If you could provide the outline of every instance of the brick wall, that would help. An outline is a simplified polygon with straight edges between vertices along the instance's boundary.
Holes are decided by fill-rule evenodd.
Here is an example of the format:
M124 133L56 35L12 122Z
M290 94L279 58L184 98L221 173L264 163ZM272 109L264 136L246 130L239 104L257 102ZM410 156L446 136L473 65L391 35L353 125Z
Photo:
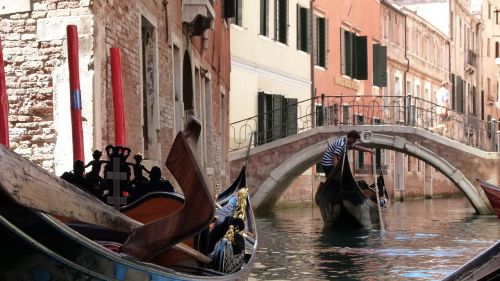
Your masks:
M92 151L114 143L114 125L109 50L112 46L120 48L122 57L122 74L126 123L126 144L131 147L133 153L142 152L143 147L142 84L143 75L141 61L142 32L141 27L144 18L155 32L156 46L152 49L156 58L153 71L147 66L146 73L154 79L155 97L154 106L156 111L154 131L151 138L158 149L154 154L152 164L163 166L163 161L167 156L176 133L178 120L182 120L184 112L175 106L174 83L182 84L182 80L175 82L173 52L173 35L177 36L177 42L181 55L188 53L194 68L210 80L211 99L200 103L205 103L206 112L198 112L198 117L211 114L203 128L211 131L204 140L209 162L205 167L210 169L210 187L220 182L223 186L229 182L227 156L229 89L230 56L229 51L229 25L220 19L221 1L216 1L214 27L201 35L191 36L183 20L184 9L175 1L153 0L16 0L5 9L0 8L0 36L3 42L11 131L11 144L15 151L58 174L72 169L72 151L69 98L69 79L67 59L66 26L71 23L78 26L80 79L83 107L82 111L86 162L90 160ZM201 93L195 92L197 98Z
M88 4L78 1L33 1L33 5L22 7L26 1L19 1L11 5L16 6L7 13L0 16L0 33L3 43L7 92L9 101L9 112L11 147L17 152L49 170L54 170L55 152L57 136L55 117L54 93L55 89L55 72L65 64L65 42L60 35L65 33L65 26L57 26L60 30L52 30L50 36L46 29L55 27L52 23L64 21L59 19L73 19L88 15ZM65 90L69 98L69 85ZM51 23L50 19L56 19Z

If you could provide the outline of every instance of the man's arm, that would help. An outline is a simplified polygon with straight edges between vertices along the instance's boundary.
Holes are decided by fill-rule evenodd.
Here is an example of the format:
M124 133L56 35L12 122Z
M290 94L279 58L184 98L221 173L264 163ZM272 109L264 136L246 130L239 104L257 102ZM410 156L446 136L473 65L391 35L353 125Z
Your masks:
M332 162L333 166L331 167L335 168L337 164L340 160L340 156L336 154L333 154L332 158Z
M353 149L360 151L369 153L373 154L373 150L363 147L355 145L353 145L352 148Z

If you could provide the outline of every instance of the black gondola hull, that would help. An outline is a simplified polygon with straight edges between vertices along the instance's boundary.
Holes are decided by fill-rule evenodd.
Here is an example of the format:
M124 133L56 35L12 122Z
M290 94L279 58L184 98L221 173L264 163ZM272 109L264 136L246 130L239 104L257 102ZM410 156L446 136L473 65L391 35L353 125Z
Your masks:
M346 157L344 163L344 167L342 170L342 160L335 168L325 182L321 183L316 193L315 200L320 209L323 220L325 226L335 227L370 228L379 225L380 221L376 204L369 199L364 197L363 193L357 185L353 177Z

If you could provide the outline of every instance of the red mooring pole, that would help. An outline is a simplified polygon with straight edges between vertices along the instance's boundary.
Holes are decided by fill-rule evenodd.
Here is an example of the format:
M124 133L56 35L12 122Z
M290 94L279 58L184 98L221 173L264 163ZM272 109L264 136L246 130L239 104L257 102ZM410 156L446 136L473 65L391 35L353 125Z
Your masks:
M6 91L6 87L4 67L2 44L0 39L0 143L8 148L10 147L9 136L8 110L8 101Z
M121 70L121 56L119 48L110 48L111 64L111 75L112 79L113 101L114 112L115 132L115 145L120 146L125 146L125 117L124 113L123 92L123 88Z
M79 63L78 40L77 25L68 25L67 28L68 52L68 60L70 80L71 110L72 131L73 147L73 161L80 160L84 162L84 156L83 135L81 111L82 107L79 74Z
M7 98L7 90L5 86L5 70L3 64L3 51L2 42L0 39L0 143L4 145L8 148L10 147L9 138L9 102Z

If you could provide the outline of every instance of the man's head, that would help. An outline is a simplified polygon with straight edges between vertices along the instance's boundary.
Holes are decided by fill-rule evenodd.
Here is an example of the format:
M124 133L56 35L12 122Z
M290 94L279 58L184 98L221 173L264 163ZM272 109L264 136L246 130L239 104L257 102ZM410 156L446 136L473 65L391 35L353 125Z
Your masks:
M441 85L442 87L447 88L451 86L451 83L447 81L443 81Z
M360 135L356 130L352 130L348 132L347 137L347 143L350 145L354 144L359 138L360 140Z

